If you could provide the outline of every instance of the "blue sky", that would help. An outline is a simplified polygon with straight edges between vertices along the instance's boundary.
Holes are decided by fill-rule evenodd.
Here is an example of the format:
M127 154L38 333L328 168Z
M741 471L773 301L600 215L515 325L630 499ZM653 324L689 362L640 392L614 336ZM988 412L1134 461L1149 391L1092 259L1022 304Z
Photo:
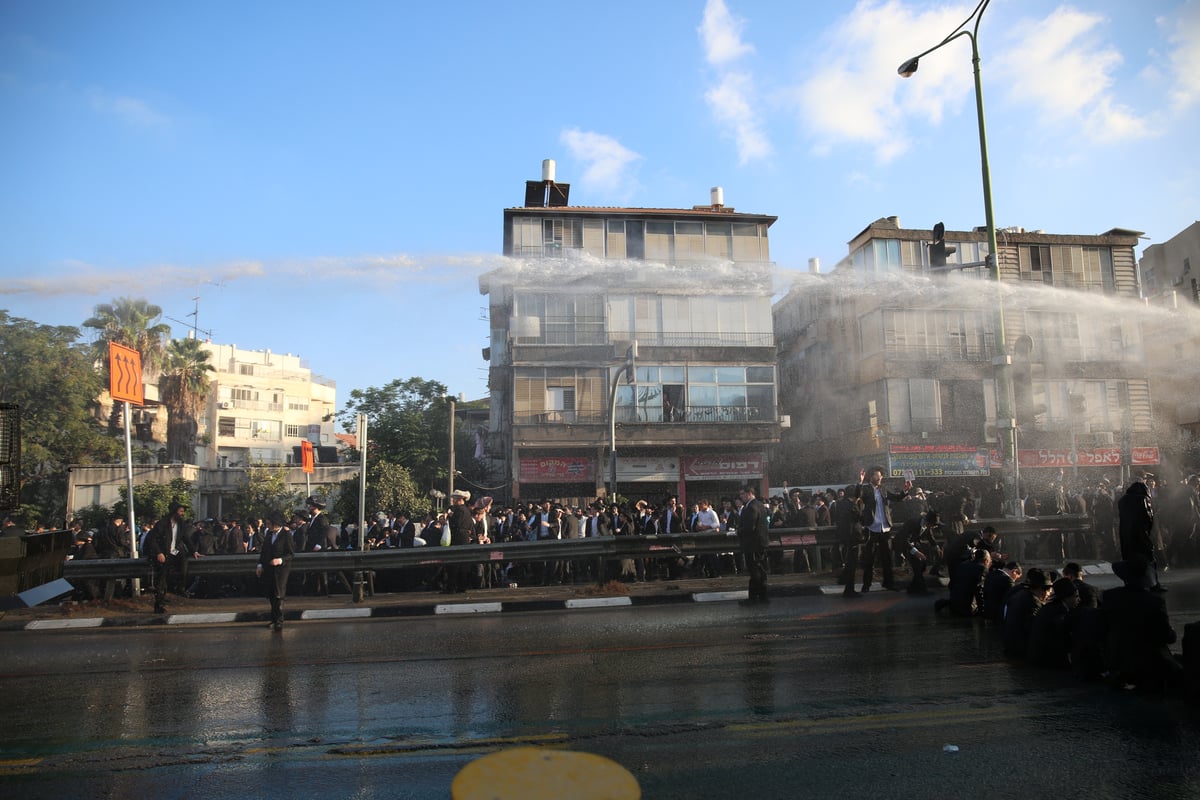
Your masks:
M682 207L708 203L710 187L721 185L728 207L779 216L770 233L779 289L814 256L830 269L846 252L846 242L875 219L897 214L905 227L969 228L984 224L969 43L961 39L926 57L913 79L899 79L897 65L940 41L971 13L974 3L759 0L576 3L232 2L0 1L0 309L44 323L79 325L98 303L131 294L159 304L179 336L194 322L217 342L298 354L337 383L340 404L351 390L414 376L438 380L473 399L486 393L487 298L478 293L478 275L498 263L503 208L522 204L525 179L539 179L542 159L552 158L576 205ZM1118 227L1146 231L1149 244L1166 240L1200 217L1200 165L1195 144L1200 118L1200 0L993 1L983 16L980 45L997 225L1087 235Z

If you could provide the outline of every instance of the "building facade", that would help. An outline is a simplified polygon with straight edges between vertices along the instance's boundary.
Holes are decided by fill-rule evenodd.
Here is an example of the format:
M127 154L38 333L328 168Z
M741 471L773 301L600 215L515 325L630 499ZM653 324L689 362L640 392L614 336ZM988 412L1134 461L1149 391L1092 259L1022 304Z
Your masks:
M1165 242L1147 247L1140 262L1144 296L1149 304L1163 312L1146 334L1153 345L1147 351L1154 370L1160 416L1189 439L1194 451L1200 451L1200 396L1195 389L1200 383L1200 222L1195 222Z
M526 205L503 210L505 266L481 276L480 291L489 297L491 343L485 355L489 360L490 414L485 453L516 499L554 498L578 504L612 493L609 454L615 441L617 493L625 498L679 496L696 499L733 493L741 482L765 483L770 452L779 439L768 230L776 217L734 212L714 188L711 204L687 209L597 208L566 205L568 186L555 183L551 173L527 184Z
M950 271L932 272L928 254L934 231L902 228L896 217L874 221L849 243L849 254L831 273L804 275L774 307L783 413L792 419L776 462L790 483L841 485L857 480L859 469L878 463L893 477L909 477L932 484L976 483L980 489L1011 472L1011 454L1006 452L1009 424L999 417L997 388L1009 383L997 369L1001 331L1009 355L1020 479L1029 487L1081 471L1113 475L1135 466L1151 468L1159 462L1148 364L1145 359L1135 246L1140 232L1118 229L1096 236L1069 236L1012 228L998 232L999 285L984 266L988 243L985 229L945 233Z
M270 349L252 350L206 342L204 346L215 369L207 408L200 425L197 454L200 465L215 468L235 468L256 465L291 465L300 463L299 449L303 440L312 442L320 462L337 463L337 453L333 417L336 412L336 384L315 374L296 355L273 353Z

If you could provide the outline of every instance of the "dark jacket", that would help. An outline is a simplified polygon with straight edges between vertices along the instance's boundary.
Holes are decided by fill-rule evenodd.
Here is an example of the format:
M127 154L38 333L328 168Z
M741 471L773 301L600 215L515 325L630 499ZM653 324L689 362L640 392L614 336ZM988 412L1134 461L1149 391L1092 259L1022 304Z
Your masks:
M755 498L744 505L740 514L737 529L738 538L742 549L747 551L766 550L769 546L769 536L766 511L759 499Z
M1148 563L1153 561L1154 547L1151 531L1154 521L1154 512L1152 502L1145 484L1139 481L1131 484L1117 503L1119 522L1119 537L1122 559L1128 561L1139 559Z
M145 557L153 562L160 553L170 558L172 537L171 526L173 517L166 516L158 520L147 536L145 544ZM175 548L180 557L190 557L195 554L192 543L193 537L193 522L185 520L178 520L176 528Z
M311 519L306 527L304 539L304 551L313 552L319 547L321 551L334 550L338 549L337 535L323 510Z
M871 530L875 520L877 502L874 487L869 484L861 484L857 486L856 497L861 501L860 522L865 530ZM891 503L900 501L906 496L908 492L888 492L881 487L881 493L883 497L885 526L890 529L893 525Z

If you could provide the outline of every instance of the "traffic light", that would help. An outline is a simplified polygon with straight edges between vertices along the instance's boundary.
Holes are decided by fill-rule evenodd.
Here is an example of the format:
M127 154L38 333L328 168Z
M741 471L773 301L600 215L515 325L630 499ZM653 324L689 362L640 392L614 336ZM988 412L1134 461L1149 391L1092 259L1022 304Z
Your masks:
M947 257L956 252L956 247L945 245L945 228L943 222L938 222L933 229L933 239L929 247L929 259L931 269L945 269L947 265Z

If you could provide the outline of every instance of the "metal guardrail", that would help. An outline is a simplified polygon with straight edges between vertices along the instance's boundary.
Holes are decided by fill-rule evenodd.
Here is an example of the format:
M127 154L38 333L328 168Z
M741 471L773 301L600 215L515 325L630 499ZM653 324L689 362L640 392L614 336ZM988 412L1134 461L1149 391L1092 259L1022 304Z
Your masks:
M504 562L642 558L664 558L736 551L739 545L735 534L686 533L654 536L615 536L443 547L437 545L360 551L336 551L296 554L292 563L292 572L340 572L396 570L413 567ZM1086 516L1074 515L1045 518L978 520L971 524L971 530L990 525L1003 537L1083 532L1091 529L1091 520ZM145 559L92 559L67 561L63 568L63 578L78 580L149 578L153 569ZM772 551L829 547L839 544L835 528L829 526L813 528L778 528L770 531ZM241 575L253 573L259 557L256 553L188 559L188 575Z

